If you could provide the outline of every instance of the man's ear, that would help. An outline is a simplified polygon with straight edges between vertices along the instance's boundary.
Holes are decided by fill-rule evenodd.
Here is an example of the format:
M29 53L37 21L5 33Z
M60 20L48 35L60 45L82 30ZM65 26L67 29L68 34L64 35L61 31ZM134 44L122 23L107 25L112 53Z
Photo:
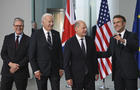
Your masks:
M77 32L78 28L79 27L75 27L75 31Z

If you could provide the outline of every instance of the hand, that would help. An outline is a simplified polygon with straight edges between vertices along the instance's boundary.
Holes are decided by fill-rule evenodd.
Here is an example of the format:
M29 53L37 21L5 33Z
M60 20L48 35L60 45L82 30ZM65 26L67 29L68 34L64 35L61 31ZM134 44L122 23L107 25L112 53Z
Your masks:
M120 35L115 33L114 36L114 37L116 40L120 40L121 38L121 36Z
M60 69L59 72L60 77L62 77L64 72L64 70Z
M41 73L42 72L38 71L36 73L35 71L35 76L39 81L41 78Z
M119 41L123 43L125 43L125 40L123 38L122 39L120 35L116 34L114 34L114 38Z
M73 81L74 80L70 79L68 81L67 79L67 84L71 86L73 85Z
M10 73L14 74L18 69L19 68L10 68Z
M99 78L99 74L96 74L95 77L96 82Z
M19 68L19 64L13 63L14 62L10 62L8 63L9 67L14 68Z
M15 73L19 68L19 64L14 63L10 62L8 63L10 64L8 64L10 68L9 72L10 70L10 73L14 74L12 73Z

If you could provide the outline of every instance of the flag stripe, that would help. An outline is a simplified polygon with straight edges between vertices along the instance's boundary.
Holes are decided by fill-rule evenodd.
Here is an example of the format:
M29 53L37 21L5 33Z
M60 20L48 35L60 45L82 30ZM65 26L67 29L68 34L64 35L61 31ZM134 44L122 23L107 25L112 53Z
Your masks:
M102 65L100 61L102 60L98 59L99 67L100 67L99 72L100 70L100 76L102 80L106 75L104 70L103 69Z
M109 21L108 23L104 25L105 26L107 30L106 30L111 38L112 35L113 36L111 31L108 25L109 22L110 23Z
M67 0L67 5L66 12L68 15L69 17L70 15L70 2L71 1Z
M96 31L96 36L99 42L99 45L102 47L100 48L99 49L99 50L104 51L104 50L103 46L102 41L98 33ZM97 48L98 46L98 45L96 46Z
M103 78L102 74L101 73L101 67L99 63L98 62L99 73L100 73L100 77Z
M108 72L109 74L112 69L112 65L111 67L112 64L110 60L110 58L105 58L106 60L106 62L105 62L107 66L106 65Z
M104 49L108 47L106 46L105 42L103 39L101 32L99 30L96 30L97 32L96 33L98 35L98 37L97 36L95 40L97 44L96 48L98 46L99 47L99 51L105 51L105 50L101 49L101 45L103 45ZM100 40L100 43L99 43L99 40ZM97 41L96 40L97 40Z
M108 74L105 64L103 63L103 59L102 58L100 59L101 65L106 75L108 75Z
M107 40L106 35L105 35L103 30L107 30L106 29L102 29L102 26L100 29L103 39L102 41L105 41L105 45L107 45L108 47L109 44ZM105 51L105 50L104 49L104 51Z

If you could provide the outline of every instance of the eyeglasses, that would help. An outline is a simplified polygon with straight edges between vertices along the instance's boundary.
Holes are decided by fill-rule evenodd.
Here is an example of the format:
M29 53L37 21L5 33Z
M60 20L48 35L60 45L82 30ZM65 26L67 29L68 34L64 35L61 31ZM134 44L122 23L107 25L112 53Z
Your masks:
M23 27L25 25L13 25L16 27Z

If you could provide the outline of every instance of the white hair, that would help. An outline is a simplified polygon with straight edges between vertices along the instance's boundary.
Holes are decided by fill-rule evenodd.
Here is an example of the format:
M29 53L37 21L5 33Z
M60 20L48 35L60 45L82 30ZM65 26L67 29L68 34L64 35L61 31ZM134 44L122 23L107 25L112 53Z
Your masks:
M43 14L43 15L41 19L43 21L46 16L52 16L52 17L54 16L50 13L47 13Z

